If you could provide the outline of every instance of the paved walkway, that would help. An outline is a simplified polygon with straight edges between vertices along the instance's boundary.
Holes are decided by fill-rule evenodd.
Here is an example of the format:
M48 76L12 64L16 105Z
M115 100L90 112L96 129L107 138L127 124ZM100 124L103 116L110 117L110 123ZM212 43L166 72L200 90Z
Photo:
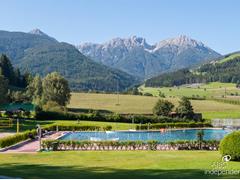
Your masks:
M36 153L37 149L38 151L40 146L39 144L39 141L38 140L34 140L32 141L31 141L27 143L22 144L11 148L6 151L2 152L5 153ZM61 135L61 133L59 132L57 133L55 133L51 135L47 136L43 138L42 139L42 140L47 139L54 139Z
M5 153L14 153L29 152L27 153L32 152L36 152L39 148L39 141L37 140L33 140L35 141L32 141L28 143L14 147L11 148L6 151L3 152Z

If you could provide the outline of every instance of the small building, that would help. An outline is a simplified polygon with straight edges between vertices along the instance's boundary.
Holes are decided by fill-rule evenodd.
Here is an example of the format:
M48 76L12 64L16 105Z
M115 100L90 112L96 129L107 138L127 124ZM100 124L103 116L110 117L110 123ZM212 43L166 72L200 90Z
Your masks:
M26 115L29 116L32 114L34 114L36 106L30 103L8 103L10 104L6 104L0 105L0 113L1 115L5 114L9 114L7 115L10 116L10 117L20 113L26 113L27 111L29 115Z
M25 111L34 112L35 110L35 105L30 103L8 103L10 104L6 104L0 105L0 111L7 111L12 112L21 111Z

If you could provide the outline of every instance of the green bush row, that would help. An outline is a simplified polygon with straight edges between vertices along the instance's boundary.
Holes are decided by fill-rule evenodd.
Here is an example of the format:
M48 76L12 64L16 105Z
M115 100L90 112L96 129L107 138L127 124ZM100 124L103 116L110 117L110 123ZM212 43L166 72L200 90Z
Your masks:
M60 131L99 131L101 130L106 131L110 131L112 128L112 126L102 126L104 127L97 126L77 125L60 125L54 124L56 125L50 125L46 126L45 125L43 129L49 131L56 131L58 129Z
M37 113L36 118L36 119L43 120L50 120L55 119L64 120L68 119L69 120L82 120L95 121L114 122L134 123L138 124L143 123L141 124L152 123L159 123L178 122L191 122L191 120L183 118L174 118L161 116L145 115L130 115L110 114L102 114L98 112L80 114L70 113L49 112L43 112L45 111Z
M195 150L203 149L208 150L217 150L219 146L219 141L212 140L208 141L203 141L201 142L201 146L199 146L199 141L186 141L188 140L180 141L175 141L163 143L159 143L159 142L154 140L144 141L83 141L57 140L44 140L42 144L42 149L47 150L59 151L60 150L96 150L97 148L103 150L109 150L110 148L114 150L141 150L145 148L145 149L150 150L157 150L157 146L160 144L165 145L169 145L170 147L174 147L178 149L179 150L190 150L188 149Z
M20 133L10 136L4 137L0 139L0 148L2 148L10 146L22 141L29 139L29 135L30 133L34 135L36 135L37 131L36 133L36 130L32 130L30 131L26 131L22 133Z
M42 148L48 150L55 150L53 151L62 150L74 150L79 149L86 150L90 147L97 146L105 150L108 149L109 149L110 145L112 147L117 147L121 149L126 148L131 146L134 149L138 148L136 147L147 146L149 150L156 150L158 142L153 140L150 140L146 142L142 141L80 141L60 140L44 140L42 144Z
M138 130L145 130L152 129L169 128L190 128L207 127L211 127L213 126L209 123L192 122L188 123L183 123L179 122L177 123L161 123L151 124L147 125L149 124L137 125L136 128Z

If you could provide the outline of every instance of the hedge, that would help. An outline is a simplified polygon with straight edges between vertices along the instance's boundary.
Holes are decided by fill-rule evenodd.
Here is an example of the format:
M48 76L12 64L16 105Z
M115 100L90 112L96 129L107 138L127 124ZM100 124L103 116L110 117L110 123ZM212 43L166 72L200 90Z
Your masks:
M182 123L178 122L180 123L164 123L148 124L150 125L145 124L141 125L137 125L136 128L138 130L145 130L152 129L169 128L191 128L208 127L212 127L211 123L197 123L199 122Z
M130 115L110 114L101 114L98 112L80 114L70 113L49 112L48 112L43 111L38 113L37 112L36 119L41 120L50 120L54 119L63 120L69 119L67 120L82 120L95 121L114 122L134 123L138 124L155 123L159 123L178 122L195 122L195 121L187 119L181 118L174 118L161 116L145 115Z
M38 134L37 133L36 130L32 130L30 131L26 131L22 133L20 133L10 136L4 137L0 139L0 148L2 148L10 146L22 141L29 139L29 135L30 133L34 135Z

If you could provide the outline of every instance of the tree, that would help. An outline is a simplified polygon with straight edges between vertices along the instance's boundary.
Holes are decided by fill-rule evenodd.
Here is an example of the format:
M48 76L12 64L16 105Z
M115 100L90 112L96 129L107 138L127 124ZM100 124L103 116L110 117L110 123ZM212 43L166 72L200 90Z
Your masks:
M140 93L137 87L133 87L132 92L133 95L139 95Z
M44 104L48 102L48 101L52 101L55 102L61 106L66 106L67 103L69 103L70 97L70 90L68 85L68 81L64 79L61 75L56 72L52 72L54 73L49 74L43 79L42 86L43 93L42 96L43 102Z
M237 80L236 87L236 88L240 88L240 82L238 81Z
M180 101L179 102L179 106L177 108L177 113L178 113L184 116L191 117L194 113L193 108L190 101L187 97L182 97Z
M197 133L197 137L199 144L199 149L202 149L202 144L204 135L204 131L203 130L199 130Z
M5 76L0 75L0 104L6 103L8 99L8 81L3 77Z
M10 96L9 96L11 100L11 102L18 102L22 103L23 102L27 102L28 100L28 98L27 98L25 93L22 91L13 91L11 92L10 90Z
M166 97L164 93L160 91L159 92L159 97L165 98Z
M160 115L164 116L168 116L170 112L171 112L174 107L174 105L170 102L166 100L159 99L155 106L154 105L153 112L154 114L159 116Z
M33 102L31 103L41 106L42 104L42 93L43 95L42 81L41 77L38 75L36 76L32 79L30 81L29 86L28 84L26 94L28 98Z
M14 84L16 82L14 69L10 61L7 56L2 54L0 57L0 61L1 73L5 78L9 80L9 84Z

